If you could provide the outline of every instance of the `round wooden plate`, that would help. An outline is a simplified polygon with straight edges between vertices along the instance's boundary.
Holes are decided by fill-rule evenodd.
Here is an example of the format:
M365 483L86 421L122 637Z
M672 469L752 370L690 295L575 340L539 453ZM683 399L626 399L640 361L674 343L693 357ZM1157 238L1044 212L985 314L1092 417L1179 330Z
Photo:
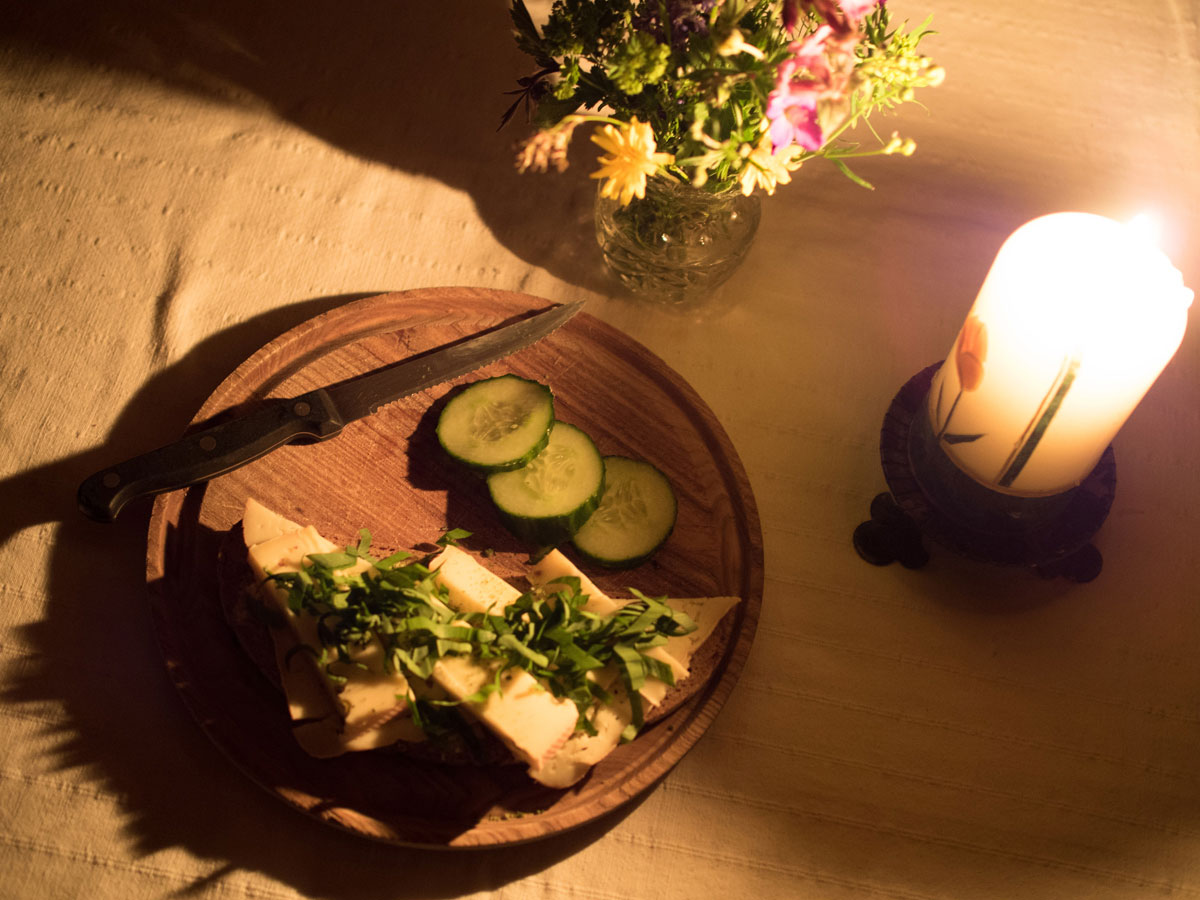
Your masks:
M335 826L401 845L464 847L511 844L549 836L595 819L634 798L661 778L699 739L728 697L750 651L761 603L763 576L762 540L754 499L737 454L710 410L681 377L636 341L584 312L545 340L459 380L392 403L325 443L288 446L205 485L162 495L155 502L148 538L147 573L154 623L170 675L203 729L250 777L292 805ZM371 529L377 545L400 549L435 539L452 526L473 531L466 549L495 551L487 565L514 582L528 554L499 525L479 481L445 459L432 434L438 411L453 385L507 372L546 382L555 392L557 417L587 430L603 453L645 458L667 473L679 497L678 521L672 536L651 562L625 572L591 572L601 589L621 597L633 586L651 595L697 596L738 595L743 599L722 630L707 682L686 703L618 749L570 791L551 791L532 782L520 766L455 767L417 761L389 751L354 753L328 761L307 757L292 740L282 696L244 652L222 611L217 567L222 543L250 496L292 519L313 524L334 542L350 542L362 526ZM273 340L230 374L202 407L194 424L269 397L288 397L346 378L553 305L551 301L516 293L474 288L435 288L388 294L353 302L316 317Z

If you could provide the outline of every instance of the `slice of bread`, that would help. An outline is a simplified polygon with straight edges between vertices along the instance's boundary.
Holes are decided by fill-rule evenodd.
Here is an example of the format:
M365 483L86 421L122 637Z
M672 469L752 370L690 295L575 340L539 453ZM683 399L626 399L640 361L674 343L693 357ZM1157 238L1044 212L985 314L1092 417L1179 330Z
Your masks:
M448 765L499 765L524 762L533 778L552 787L566 787L583 777L593 764L613 749L632 717L630 704L614 672L600 674L615 699L611 706L593 710L596 737L578 731L560 736L515 732L513 725L531 719L520 709L506 713L500 697L488 697L489 702L436 707L446 715L431 737L423 735L399 694L409 688L402 676L374 676L385 680L375 692L356 687L354 695L332 687L310 653L296 652L297 645L316 641L262 578L264 553L281 565L299 563L302 552L326 552L335 546L317 534L249 500L244 520L225 535L219 559L222 608L246 655L287 702L297 739L309 754L325 758L349 751L397 752ZM667 600L672 607L689 615L699 626L693 634L673 638L653 653L675 673L674 686L649 679L642 691L645 728L667 717L703 687L717 666L732 637L734 597ZM496 577L468 552L451 546L434 559L430 568L443 569L452 607L465 612L503 608L523 591ZM529 570L528 581L536 587L565 576L579 578L591 611L606 615L632 600L608 597L562 554L555 551ZM470 661L459 658L455 669L435 673L432 686L414 686L419 690L445 691L458 700L471 693L460 686L473 680ZM564 702L538 691L545 712L531 716L569 722L575 714L556 711ZM381 557L390 551L374 548Z
M264 602L260 586L247 562L242 525L239 521L223 538L218 560L219 571L220 601L225 618L245 654L279 697L282 715L288 715L287 695L280 672L273 629L277 634L280 623L278 611ZM370 752L400 754L426 761L455 766L466 765L514 765L518 762L501 740L480 724L457 714L451 708L439 721L438 733L430 739L398 740L385 746L370 748ZM394 552L395 548L381 550L381 556Z

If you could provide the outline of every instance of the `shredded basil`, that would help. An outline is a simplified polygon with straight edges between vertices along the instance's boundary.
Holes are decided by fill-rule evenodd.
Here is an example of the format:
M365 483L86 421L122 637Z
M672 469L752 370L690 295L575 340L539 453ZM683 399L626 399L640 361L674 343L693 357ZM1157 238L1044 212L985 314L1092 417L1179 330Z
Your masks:
M672 609L663 598L651 598L633 590L635 599L611 615L601 616L583 609L588 599L576 577L564 577L545 587L523 594L501 614L456 612L447 603L448 593L428 567L432 556L412 560L401 552L376 561L370 554L371 533L363 529L357 542L343 551L309 555L301 572L271 574L270 578L288 591L288 607L296 614L316 617L321 653L309 648L334 683L344 683L345 675L330 669L334 662L356 666L356 653L377 643L382 647L385 670L411 679L428 680L438 659L448 656L472 656L493 667L493 677L469 702L483 702L489 693L500 690L503 672L516 667L530 672L556 696L574 701L579 712L577 728L595 734L587 714L597 702L611 702L611 694L588 674L615 665L632 706L633 720L622 737L630 740L645 723L639 691L649 677L674 685L671 667L646 653L671 637L693 631L696 626L684 613ZM415 722L436 731L435 701L413 703ZM470 534L454 529L436 542L444 546ZM363 559L372 567L351 575L341 572Z

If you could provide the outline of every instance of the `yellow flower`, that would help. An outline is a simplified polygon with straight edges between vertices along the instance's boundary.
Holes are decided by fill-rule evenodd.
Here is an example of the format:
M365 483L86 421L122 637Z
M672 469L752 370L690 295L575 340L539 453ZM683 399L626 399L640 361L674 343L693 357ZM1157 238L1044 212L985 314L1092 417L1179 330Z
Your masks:
M765 55L758 47L746 41L742 32L735 27L717 49L718 54L724 57L730 57L745 52L758 59L764 59Z
M769 132L762 135L757 146L752 148L748 145L743 146L742 155L746 158L739 178L743 195L749 196L756 187L762 187L769 195L773 195L777 183L788 184L791 179L788 165L793 159L793 154L790 148L781 148L779 153L773 155L771 137Z
M647 177L655 174L659 168L675 161L673 154L656 152L656 143L649 124L640 122L635 116L627 125L619 129L611 124L606 124L599 135L593 135L591 139L609 155L599 157L601 168L589 176L595 179L606 178L600 192L602 196L619 200L623 207L635 197L644 198Z

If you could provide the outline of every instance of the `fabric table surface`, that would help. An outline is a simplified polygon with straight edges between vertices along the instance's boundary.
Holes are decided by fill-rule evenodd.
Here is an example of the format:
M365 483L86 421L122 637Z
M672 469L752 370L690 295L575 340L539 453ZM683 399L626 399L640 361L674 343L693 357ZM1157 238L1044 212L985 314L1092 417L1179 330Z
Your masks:
M945 83L879 126L917 139L915 156L864 161L870 192L815 161L764 203L762 228L744 266L709 302L676 309L629 298L605 275L592 233L594 145L580 140L565 173L520 175L512 164L521 123L496 131L509 91L526 71L501 0L285 2L17 0L0 11L0 524L0 898L150 898L682 898L1200 898L1200 571L1197 567L1200 328L1196 325L1115 441L1119 488L1096 543L1105 558L1102 576L1086 585L968 562L934 546L927 568L873 567L857 557L849 538L884 485L877 440L890 399L912 374L945 356L1002 241L1020 224L1042 214L1075 209L1125 219L1148 209L1164 222L1162 245L1193 289L1200 284L1200 9L1194 2L888 2L894 20L934 18L927 50L948 71ZM145 602L146 503L106 527L81 518L74 488L100 467L174 440L223 378L264 343L318 313L378 292L451 285L497 288L587 304L587 311L641 342L686 379L728 432L752 484L764 536L765 588L756 641L738 684L707 734L655 788L613 816L552 839L507 849L434 853L371 842L299 815L244 777L197 729L166 675Z

